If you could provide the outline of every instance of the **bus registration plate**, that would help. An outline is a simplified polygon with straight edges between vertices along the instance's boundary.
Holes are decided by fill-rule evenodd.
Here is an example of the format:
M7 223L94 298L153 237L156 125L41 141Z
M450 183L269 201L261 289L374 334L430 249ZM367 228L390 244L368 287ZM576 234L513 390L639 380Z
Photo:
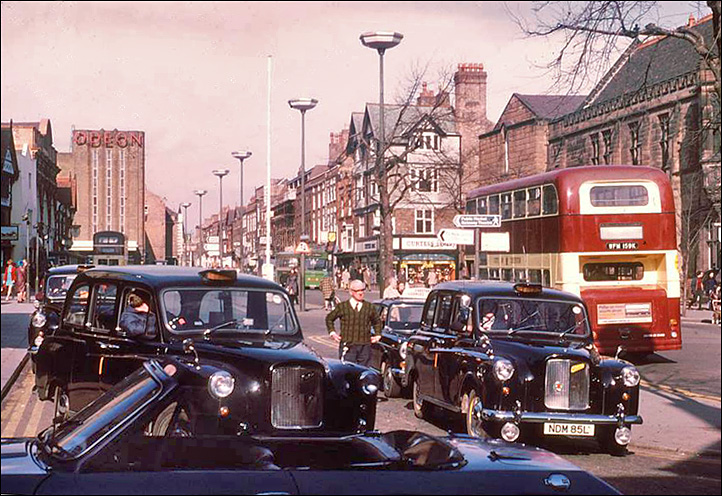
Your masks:
M555 423L544 423L544 434L547 435L574 436L581 436L594 437L595 427L593 424L577 424Z

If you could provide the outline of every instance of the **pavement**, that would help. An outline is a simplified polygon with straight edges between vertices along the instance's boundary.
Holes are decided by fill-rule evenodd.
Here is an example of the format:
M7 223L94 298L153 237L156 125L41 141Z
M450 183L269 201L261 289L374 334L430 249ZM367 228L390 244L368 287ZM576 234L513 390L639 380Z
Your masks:
M633 438L630 449L673 452L684 455L720 458L721 439L720 420L720 398L697 397L651 384L646 384L641 387L640 400L640 412L644 420L644 424L633 427ZM24 348L10 347L2 347L2 394L3 398L21 371L28 356ZM306 303L307 312L298 312L303 328L323 328L326 312L321 305ZM711 312L704 310L687 310L686 315L682 317L682 322L706 323L711 325ZM19 304L13 301L7 302L2 300L2 312L19 313L32 311L32 305L28 303Z

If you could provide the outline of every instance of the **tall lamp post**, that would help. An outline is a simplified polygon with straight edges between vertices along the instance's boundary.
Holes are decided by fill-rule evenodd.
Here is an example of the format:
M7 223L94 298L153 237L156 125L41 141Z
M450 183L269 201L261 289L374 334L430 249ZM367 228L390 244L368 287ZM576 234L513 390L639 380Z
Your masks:
M244 151L236 151L232 152L232 156L240 161L240 177L239 181L241 217L241 230L240 253L240 266L241 272L245 272L244 267L244 247L245 231L244 222L245 218L244 211L243 184L243 161L251 156L253 152L246 150Z
M379 54L379 79L380 83L379 104L380 108L378 150L376 156L376 170L379 183L380 215L380 234L379 247L380 277L381 283L379 287L380 296L383 295L384 287L393 263L393 242L390 217L393 213L387 211L390 201L388 190L386 169L383 157L385 153L385 120L384 97L384 55L385 51L398 45L404 37L399 32L383 31L376 31L374 32L367 32L360 35L360 40L363 45L376 50Z
M222 183L223 177L229 173L229 169L216 169L212 171L214 175L219 178L219 224L218 230L219 240L219 266L221 269L223 265L222 261L223 255L223 239L222 216L223 218L222 209Z
M179 205L184 209L183 218L183 261L185 265L192 265L188 261L188 252L187 248L188 246L187 239L188 241L187 226L187 208L192 204L189 202L184 202Z
M201 247L200 252L200 256L199 265L202 266L203 262L202 261L205 249L205 242L203 234L203 227L202 204L202 197L207 194L207 190L200 189L193 192L199 197L199 242Z
M301 111L301 230L300 241L307 241L308 237L306 229L305 202L305 112L312 109L318 104L318 99L308 98L293 99L288 101L290 108ZM300 310L305 313L305 253L302 252L300 259L299 287L300 295Z

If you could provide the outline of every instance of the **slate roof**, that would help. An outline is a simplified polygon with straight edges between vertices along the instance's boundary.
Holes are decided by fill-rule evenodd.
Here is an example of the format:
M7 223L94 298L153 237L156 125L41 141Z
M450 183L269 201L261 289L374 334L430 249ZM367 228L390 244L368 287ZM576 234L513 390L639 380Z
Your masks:
M626 94L633 94L645 88L691 72L695 72L699 69L700 58L689 41L671 37L651 39L631 50L631 54L625 53L617 64L617 71L601 81L591 94L588 105L601 103ZM698 24L691 27L692 30L700 32L704 37L708 46L713 46L713 25L711 16L700 20Z
M515 93L519 100L533 112L538 118L551 120L576 110L586 99L587 95L521 95Z
M430 107L418 106L388 105L384 104L385 122L385 134L389 137L400 137L415 129L420 122L429 115ZM438 115L433 116L431 119L438 127L441 132L445 134L457 134L456 124L451 107L441 107L437 109ZM375 135L378 131L380 122L380 105L375 103L367 103L366 108L371 133Z

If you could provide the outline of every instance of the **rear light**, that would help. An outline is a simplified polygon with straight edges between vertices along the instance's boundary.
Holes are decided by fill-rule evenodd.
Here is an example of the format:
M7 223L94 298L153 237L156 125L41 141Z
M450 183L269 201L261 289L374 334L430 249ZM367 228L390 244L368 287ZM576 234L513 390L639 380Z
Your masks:
M680 329L679 328L679 324L677 320L673 318L669 320L669 325L672 337L676 337L677 336Z

